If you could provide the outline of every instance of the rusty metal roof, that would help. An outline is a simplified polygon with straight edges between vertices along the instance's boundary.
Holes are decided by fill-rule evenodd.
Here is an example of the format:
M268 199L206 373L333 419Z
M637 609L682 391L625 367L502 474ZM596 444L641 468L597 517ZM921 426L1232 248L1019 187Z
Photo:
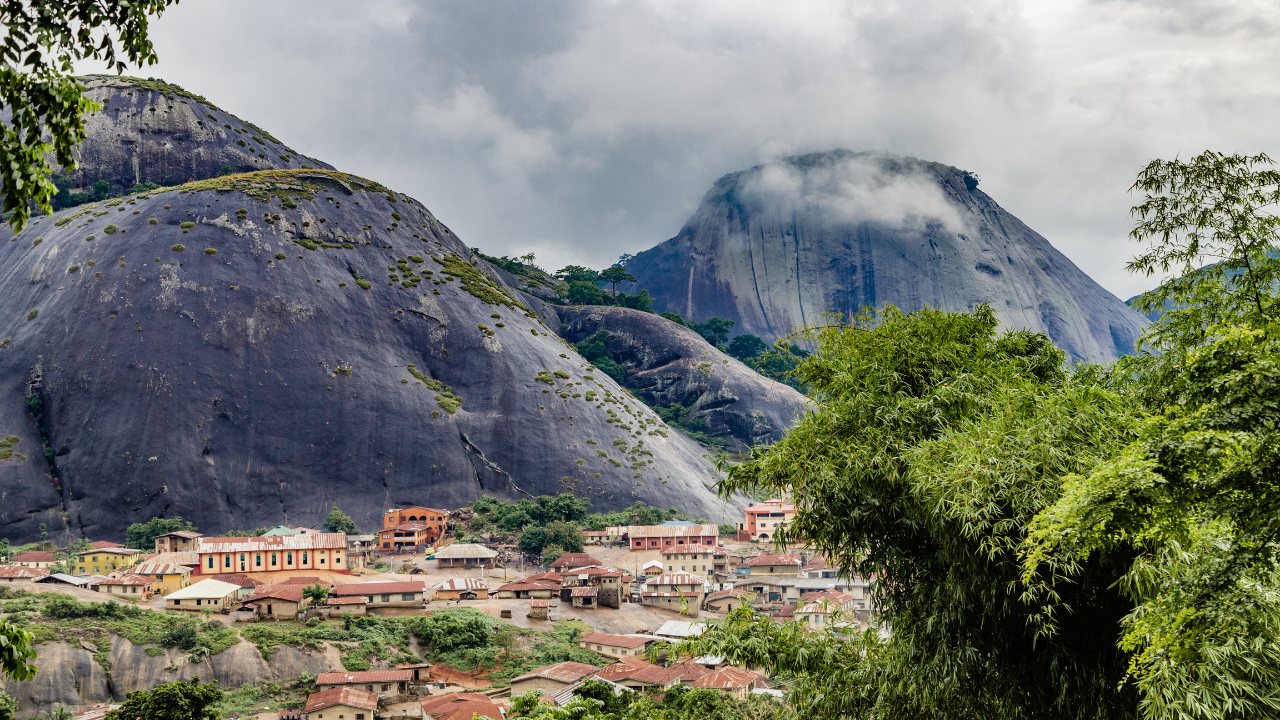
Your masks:
M412 674L411 670L381 670L377 671L321 673L316 680L316 685L333 685L363 683L408 682L412 679Z
M487 591L488 587L486 583L480 580L473 578L453 578L448 580L443 581L432 586L436 591L461 591L466 590Z
M513 684L521 681L539 678L570 684L597 671L597 667L584 663L569 661L563 662L543 667L509 681Z
M342 533L317 533L285 536L251 537L203 537L199 539L199 554L216 553L246 552L335 549L345 550L347 543L346 535Z
M352 688L335 688L315 693L308 696L304 712L308 713L336 705L343 705L367 710L371 713L377 710L378 700L378 693Z
M402 581L400 582L375 582L339 585L333 587L331 594L337 596L370 595L378 594L411 592L418 593L424 592L425 581Z
M590 586L586 587L576 587L571 589L571 597L596 597L598 594L598 588L594 586Z

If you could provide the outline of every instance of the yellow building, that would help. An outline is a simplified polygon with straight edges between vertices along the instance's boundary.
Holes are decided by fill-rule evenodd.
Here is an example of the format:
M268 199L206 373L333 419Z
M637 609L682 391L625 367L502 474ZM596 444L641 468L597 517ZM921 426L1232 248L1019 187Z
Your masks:
M154 559L143 562L132 569L131 573L138 575L144 575L154 580L151 589L154 594L167 595L178 590L188 587L191 583L191 568L184 565L165 562Z
M81 575L92 574L101 574L105 575L117 570L131 567L141 559L141 550L126 548L103 548L85 551L77 555L77 573Z

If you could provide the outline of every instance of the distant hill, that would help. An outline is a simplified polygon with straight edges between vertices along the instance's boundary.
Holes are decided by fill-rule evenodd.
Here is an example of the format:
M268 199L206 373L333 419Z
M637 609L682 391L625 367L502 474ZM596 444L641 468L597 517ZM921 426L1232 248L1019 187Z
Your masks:
M975 176L949 166L891 154L836 150L786 158L719 178L677 236L632 258L626 265L637 281L624 289L645 288L656 298L655 311L672 311L697 322L716 315L736 322L734 333L751 333L771 341L819 320L826 311L855 312L863 306L894 305L909 311L926 305L958 311L986 301L994 307L1005 326L1044 331L1073 358L1108 361L1130 352L1147 321L1091 279L1044 239L978 189Z

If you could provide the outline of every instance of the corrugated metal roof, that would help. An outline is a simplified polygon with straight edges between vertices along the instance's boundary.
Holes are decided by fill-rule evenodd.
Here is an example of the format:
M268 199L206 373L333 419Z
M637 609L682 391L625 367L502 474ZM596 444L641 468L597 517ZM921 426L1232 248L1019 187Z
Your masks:
M82 587L90 584L90 578L80 578L61 573L53 573L37 580L36 582L49 583L59 583Z
M367 710L371 713L377 710L378 700L378 693L352 688L334 688L309 695L304 712L308 713L336 705L344 705Z
M583 663L566 661L536 669L531 672L508 681L512 684L526 680L541 678L569 684L573 683L597 671L597 667Z
M340 605L347 605L364 604L368 601L362 596L353 596L349 597L331 597L326 599L326 604L335 606Z
M221 598L230 595L238 590L239 586L233 584L211 579L206 579L182 589L169 594L165 599L172 599Z
M317 533L288 536L258 537L234 537L200 538L198 552L202 554L211 553L249 552L295 550L345 549L347 544L346 535L342 533Z
M192 570L188 566L150 560L132 568L132 572L138 574L154 575L179 574L189 574Z
M0 578L12 578L16 579L31 578L40 578L50 574L48 569L40 568L33 568L17 565L4 565L0 567Z
M350 596L413 592L418 593L423 592L425 587L425 581L403 581L399 582L377 582L337 585L331 590L331 594L337 596Z
M303 596L302 592L304 586L298 585L269 585L258 588L251 597L247 598L244 602L251 602L266 599L275 599L298 603L302 602Z
M576 587L571 589L571 597L596 597L598 594L598 588L593 586L587 587Z
M433 585L432 588L439 591L480 590L487 591L488 587L485 582L474 578L453 578Z
M649 636L641 637L625 635L619 635L600 633L593 633L580 639L579 642L590 644L608 645L614 647L632 648L644 645L650 642L658 641L660 639Z
M412 677L412 672L408 670L380 670L376 671L348 672L340 672L322 673L316 679L316 685L332 685L362 683L400 682L410 682Z
M109 578L98 583L99 586L105 585L120 586L148 586L154 582L154 579L140 575L132 574L127 574L117 578Z
M163 537L174 536L187 539L194 539L203 537L203 534L195 531L173 531L175 532L165 533L156 537Z
M530 602L530 607L550 607L550 600L546 599L531 599Z
M646 585L705 585L707 581L705 578L688 573L673 573L653 577L646 580Z
M453 544L435 553L437 559L493 558L497 556L497 552L478 544L468 543L461 544Z

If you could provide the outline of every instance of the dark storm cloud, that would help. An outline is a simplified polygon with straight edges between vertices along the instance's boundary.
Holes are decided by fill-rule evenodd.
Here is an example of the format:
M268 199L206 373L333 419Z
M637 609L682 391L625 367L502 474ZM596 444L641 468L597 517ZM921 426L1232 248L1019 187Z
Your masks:
M1273 39L1280 13L1271 4L1237 1L1006 0L832 3L727 1L346 3L328 2L185 2L152 26L162 65L139 72L177 82L269 130L298 150L387 183L422 200L469 244L498 254L535 252L550 269L571 262L599 266L673 236L715 177L784 154L840 147L887 150L952 164L979 173L985 190L1117 294L1127 297L1151 282L1126 275L1129 184L1147 160L1214 149L1249 152L1275 149L1278 65Z

